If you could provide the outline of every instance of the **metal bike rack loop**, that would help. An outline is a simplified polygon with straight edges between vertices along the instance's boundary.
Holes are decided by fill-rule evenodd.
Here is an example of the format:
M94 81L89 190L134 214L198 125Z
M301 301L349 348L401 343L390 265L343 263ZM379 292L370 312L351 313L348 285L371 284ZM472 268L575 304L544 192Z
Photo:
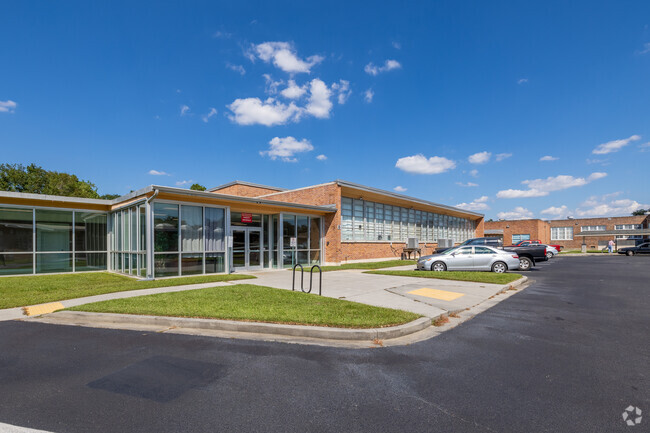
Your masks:
M305 290L304 285L304 270L303 265L297 264L293 266L292 279L292 291L295 291L295 286L296 268L300 267L301 270L300 275L301 279L300 284L300 288L303 293L311 293L313 285L313 272L316 267L319 273L319 296L322 296L322 268L318 265L313 265L310 270L309 290Z

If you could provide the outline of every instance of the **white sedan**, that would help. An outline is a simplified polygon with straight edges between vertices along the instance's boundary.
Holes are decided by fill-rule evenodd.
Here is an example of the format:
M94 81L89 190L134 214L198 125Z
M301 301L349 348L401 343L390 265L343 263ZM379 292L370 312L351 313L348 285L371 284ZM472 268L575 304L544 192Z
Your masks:
M498 273L503 273L509 270L519 270L519 258L517 254L488 246L460 246L445 251L439 254L430 255L421 257L417 264L417 270L446 271L490 271Z

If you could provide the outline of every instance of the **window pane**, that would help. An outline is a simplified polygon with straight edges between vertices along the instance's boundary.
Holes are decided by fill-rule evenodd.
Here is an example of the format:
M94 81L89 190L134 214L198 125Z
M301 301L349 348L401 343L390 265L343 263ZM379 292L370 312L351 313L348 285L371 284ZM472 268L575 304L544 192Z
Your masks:
M262 223L261 222L261 214L249 214L244 216L249 216L252 222L243 222L248 220L243 217L241 212L231 212L231 226L242 226L257 227L261 227Z
M320 249L320 218L310 218L310 244L309 249Z
M123 212L123 251L130 251L130 221L129 210L125 209Z
M359 200L353 200L353 213L354 219L353 223L354 241L362 241L365 239L364 232L364 206L363 201Z
M84 271L105 270L107 269L106 257L106 253L82 253L80 254L75 254L75 271L78 272Z
M75 212L75 251L105 251L107 247L107 214L84 212Z
M155 254L154 259L154 273L155 277L176 276L178 275L179 268L178 265L178 254Z
M206 251L225 251L225 233L224 229L225 217L225 213L224 209L212 208L205 208L205 219L206 241L205 247Z
M225 272L224 253L206 253L206 273L220 273Z
M309 218L305 216L297 216L297 249L308 249L309 247L308 241L309 229Z
M59 211L36 209L36 225L37 251L72 251L72 211Z
M140 237L140 242L138 246L138 250L142 251L146 250L146 206L142 204L139 208L139 215Z
M182 275L203 274L203 254L182 254Z
M315 250L311 250L313 251L310 251L310 261L311 265L321 264L320 263L320 251Z
M138 216L136 207L132 207L130 210L131 223L131 227L130 232L131 232L130 251L137 251L138 226L138 222L137 220ZM138 266L134 266L135 269Z
M289 215L283 215L283 247L286 249L291 249L290 238L296 236L296 229L295 216Z
M72 253L55 253L53 254L37 254L36 259L36 273L72 272Z
M0 208L0 252L31 252L33 249L33 238L32 234L33 224L33 214L31 209L4 209Z
M348 198L342 198L341 207L341 239L344 241L353 239L352 199Z
M154 249L156 252L161 251L178 251L178 205L162 203L154 203Z
M203 211L202 207L194 206L181 206L181 237L182 251L202 251L203 237Z
M23 274L31 274L33 271L33 255L31 254L0 254L0 275Z

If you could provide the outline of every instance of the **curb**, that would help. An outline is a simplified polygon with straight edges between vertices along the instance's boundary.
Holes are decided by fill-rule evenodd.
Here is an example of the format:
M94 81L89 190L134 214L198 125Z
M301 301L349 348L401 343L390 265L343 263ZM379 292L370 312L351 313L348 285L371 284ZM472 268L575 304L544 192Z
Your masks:
M56 324L95 327L107 327L97 325L118 325L124 330L124 325L157 326L167 328L180 328L252 333L335 340L360 341L366 341L392 339L412 334L432 326L431 318L422 317L411 322L393 327L362 329L336 328L317 326L291 325L257 322L244 322L225 320L190 318L103 313L62 311L53 313L33 319L24 319Z

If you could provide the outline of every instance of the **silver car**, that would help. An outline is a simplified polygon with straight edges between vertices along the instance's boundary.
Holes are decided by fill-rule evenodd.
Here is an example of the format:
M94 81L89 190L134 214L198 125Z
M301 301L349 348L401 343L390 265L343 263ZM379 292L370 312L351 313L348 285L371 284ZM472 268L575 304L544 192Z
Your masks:
M487 246L460 246L445 251L439 254L430 255L421 257L417 264L417 270L446 271L490 271L498 273L503 273L509 270L519 270L519 258L516 253L510 252Z

